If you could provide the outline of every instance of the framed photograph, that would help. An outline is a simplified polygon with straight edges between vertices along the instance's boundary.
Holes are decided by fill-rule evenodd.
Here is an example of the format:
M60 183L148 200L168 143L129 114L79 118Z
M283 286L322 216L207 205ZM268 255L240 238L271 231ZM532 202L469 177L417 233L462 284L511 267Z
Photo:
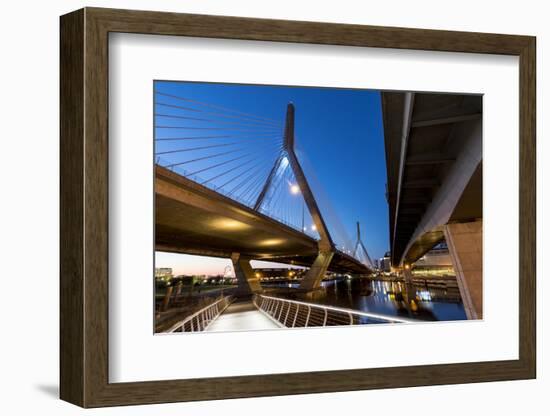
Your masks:
M535 37L90 8L61 16L61 398L83 407L91 407L522 379L536 377L535 288Z

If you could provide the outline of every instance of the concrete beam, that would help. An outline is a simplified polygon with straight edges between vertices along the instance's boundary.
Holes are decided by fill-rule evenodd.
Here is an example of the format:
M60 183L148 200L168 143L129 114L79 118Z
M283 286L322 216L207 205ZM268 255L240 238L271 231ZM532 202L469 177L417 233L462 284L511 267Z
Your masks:
M438 118L423 120L416 121L411 124L413 128L433 126L443 124L449 124L467 121L478 119L481 119L482 114L478 112L475 113L459 115L450 117Z
M395 247L395 243L397 231L397 220L399 216L399 208L403 183L405 164L407 153L407 148L411 125L415 94L409 92L404 94L403 118L403 122L401 134L401 139L399 163L397 182L397 187L395 207L394 224L391 224L391 247Z
M407 198L407 203L410 204L414 204L425 205L431 202L432 201L432 197L426 193L423 193L416 196Z
M440 153L433 153L431 154L427 154L412 156L407 159L406 164L408 166L431 165L450 163L456 160Z
M422 179L420 180L411 180L404 182L403 187L405 189L423 189L432 188L440 185L439 181L438 181L434 179Z

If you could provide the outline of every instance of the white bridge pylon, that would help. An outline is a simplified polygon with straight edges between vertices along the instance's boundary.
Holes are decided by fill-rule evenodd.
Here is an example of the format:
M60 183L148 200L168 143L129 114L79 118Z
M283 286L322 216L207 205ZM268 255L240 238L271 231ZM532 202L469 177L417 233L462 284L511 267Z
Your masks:
M361 249L365 257L365 262L366 266L373 270L374 266L366 248L361 238L360 224L361 223L357 222L357 237L355 247L353 252L353 256L357 259L359 259L358 254L360 254L357 252Z
M319 287L321 282L325 275L335 252L335 246L307 180L295 153L294 144L295 140L294 129L295 109L293 104L290 102L287 106L283 144L281 152L274 165L259 195L255 205L255 209L259 209L264 201L266 193L271 186L274 178L282 163L288 163L296 179L299 190L303 197L317 232L320 238L318 242L318 254L312 265L302 280L300 286L302 289L311 290Z
M333 251L335 247L333 240L326 225L312 191L307 181L304 173L296 155L294 147L294 127L295 109L293 104L289 103L287 106L283 144L279 154L257 198L254 208L257 211L261 209L267 198L269 191L273 186L279 172L289 167L294 175L297 183L296 192L301 193L316 230L320 237L319 244L320 249L327 251Z

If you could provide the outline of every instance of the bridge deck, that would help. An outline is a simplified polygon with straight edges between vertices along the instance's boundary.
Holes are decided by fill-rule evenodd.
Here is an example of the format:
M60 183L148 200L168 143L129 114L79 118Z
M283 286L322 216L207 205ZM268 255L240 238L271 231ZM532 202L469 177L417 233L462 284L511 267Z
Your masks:
M238 301L230 305L206 330L208 332L234 331L251 330L272 329L281 328L278 324L256 308L250 299L245 301Z
M227 258L236 253L258 260L264 260L309 267L314 262L318 252L318 241L302 232L284 224L174 172L157 165L155 184L155 240L156 250L170 252ZM331 272L367 274L369 269L358 260L342 252L337 250L329 267Z

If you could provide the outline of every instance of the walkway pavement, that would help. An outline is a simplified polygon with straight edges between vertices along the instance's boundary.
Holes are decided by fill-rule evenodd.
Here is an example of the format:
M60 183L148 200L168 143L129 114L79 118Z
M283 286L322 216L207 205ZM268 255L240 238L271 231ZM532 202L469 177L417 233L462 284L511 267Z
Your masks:
M234 331L253 330L272 329L281 328L278 324L256 308L250 299L245 301L237 301L232 304L207 328L206 332Z

